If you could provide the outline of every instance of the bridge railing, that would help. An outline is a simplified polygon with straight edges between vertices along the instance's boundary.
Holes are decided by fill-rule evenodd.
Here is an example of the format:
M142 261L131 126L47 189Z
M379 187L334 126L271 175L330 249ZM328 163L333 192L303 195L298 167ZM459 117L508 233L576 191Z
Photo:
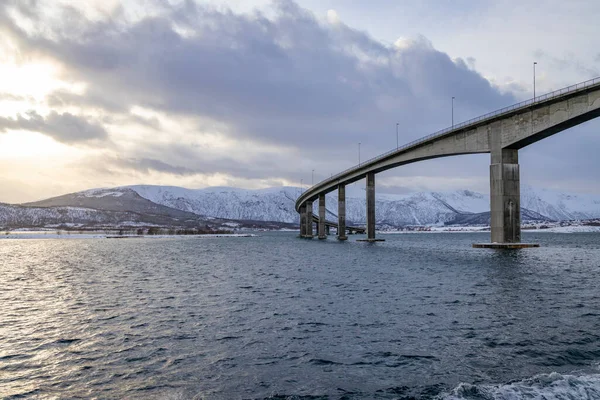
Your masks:
M578 91L600 83L600 77L595 78L553 91L494 111L466 121L448 127L429 135L413 141L360 163L318 183L317 186L326 182L334 181L349 172L361 166L384 158L394 153L411 147L430 140L436 137L445 135L447 133L481 121L531 105L539 103L572 92Z

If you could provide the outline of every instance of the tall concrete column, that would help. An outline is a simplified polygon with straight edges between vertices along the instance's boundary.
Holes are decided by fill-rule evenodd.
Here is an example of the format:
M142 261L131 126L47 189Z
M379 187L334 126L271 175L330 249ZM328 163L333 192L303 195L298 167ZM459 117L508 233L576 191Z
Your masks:
M341 184L338 187L338 231L337 236L338 234L338 240L347 240L346 231L346 216L345 185Z
M304 204L300 206L300 237L304 237L306 234L306 216L307 218L306 209L306 205Z
M318 238L322 240L327 238L326 231L325 227L326 227L325 220L326 222L326 198L324 193L319 194L319 211L318 234Z
M375 240L375 173L367 173L366 178L366 215L367 219L366 223L367 235L367 240Z
M491 243L521 243L521 237L520 183L520 176L518 160L518 150L514 149L505 149L497 148L492 148L491 157L490 176L491 226Z
M314 237L313 236L313 201L309 199L306 203L306 230L305 237L310 238Z

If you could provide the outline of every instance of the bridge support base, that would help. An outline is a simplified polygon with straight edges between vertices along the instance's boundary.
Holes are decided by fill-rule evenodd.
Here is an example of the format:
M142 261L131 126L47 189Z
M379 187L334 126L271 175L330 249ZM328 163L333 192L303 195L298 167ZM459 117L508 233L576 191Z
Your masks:
M337 232L338 240L343 241L349 239L346 235L346 218L345 195L345 185L340 184L338 187L338 228Z
M515 249L532 248L536 248L541 246L535 243L480 243L478 244L474 243L472 248L478 248L501 249Z
M373 238L375 239L358 239L357 242L366 242L370 243L379 242L385 242L385 239L377 239Z
M325 193L319 195L319 211L318 234L318 239L323 240L327 238L326 229L326 202Z
M313 234L313 202L309 200L309 201L306 202L306 222L305 233L304 238L308 238L312 239L314 237Z

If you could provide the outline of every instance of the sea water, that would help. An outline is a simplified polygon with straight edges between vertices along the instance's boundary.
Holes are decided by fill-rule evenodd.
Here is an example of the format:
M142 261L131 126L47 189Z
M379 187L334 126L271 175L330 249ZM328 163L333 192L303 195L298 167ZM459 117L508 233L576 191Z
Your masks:
M0 240L0 398L32 398L303 399L600 399L600 234L524 234L524 241L541 243L541 248L503 251L470 248L472 243L489 241L488 233L434 233L381 235L387 242L372 244L356 242L357 235L340 244L332 235L326 241L298 239L296 233L260 233L257 237L200 239L196 237L113 240L108 239Z

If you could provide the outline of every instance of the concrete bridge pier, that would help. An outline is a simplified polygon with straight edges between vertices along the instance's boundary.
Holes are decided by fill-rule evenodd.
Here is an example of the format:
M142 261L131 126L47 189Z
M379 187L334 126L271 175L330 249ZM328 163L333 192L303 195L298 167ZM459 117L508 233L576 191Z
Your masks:
M375 173L371 172L366 174L366 216L367 221L366 225L367 239L365 240L358 240L361 241L373 242L380 241L385 241L382 239L376 239L375 234Z
M375 239L375 173L368 173L366 177L366 217L367 239L371 240Z
M491 242L500 243L521 243L521 237L520 184L520 174L518 160L518 150L514 149L499 149L495 151L492 149L491 158L490 174L491 226Z
M481 248L508 249L515 249L533 247L539 247L539 244L531 243L521 243L521 218L520 195L520 174L517 149L499 148L499 146L491 150L490 181L490 195L491 217L490 221L491 231L491 243L476 244L472 247Z
M325 193L321 193L319 196L319 211L318 234L318 239L322 240L327 238L326 225L326 200Z
M305 238L313 238L313 203L310 199L306 203L306 219Z
M303 238L306 236L306 220L307 216L306 211L306 204L304 204L300 206L300 237Z
M338 229L337 233L338 237L338 240L347 240L348 238L346 235L346 223L345 190L345 185L341 184L338 187Z

